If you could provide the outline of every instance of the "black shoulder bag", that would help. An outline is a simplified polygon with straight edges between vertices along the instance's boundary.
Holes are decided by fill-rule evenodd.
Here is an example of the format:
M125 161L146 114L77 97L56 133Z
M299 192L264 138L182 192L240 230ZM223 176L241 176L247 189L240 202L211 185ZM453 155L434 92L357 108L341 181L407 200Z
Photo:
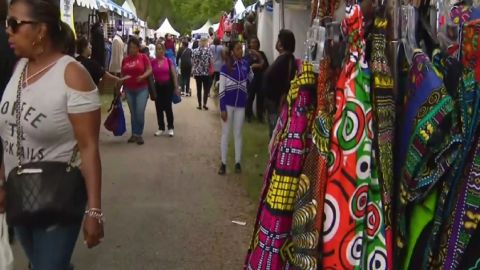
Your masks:
M6 186L7 195L6 202L7 223L11 226L20 226L24 225L37 226L65 225L79 223L83 219L87 198L86 188L83 176L79 168L72 165L78 152L77 145L73 150L72 157L68 163L61 162L45 161L22 164L22 153L23 149L21 143L23 132L21 121L22 106L16 106L17 151L18 165L8 174ZM26 65L19 79L16 104L21 104L22 84L25 77Z

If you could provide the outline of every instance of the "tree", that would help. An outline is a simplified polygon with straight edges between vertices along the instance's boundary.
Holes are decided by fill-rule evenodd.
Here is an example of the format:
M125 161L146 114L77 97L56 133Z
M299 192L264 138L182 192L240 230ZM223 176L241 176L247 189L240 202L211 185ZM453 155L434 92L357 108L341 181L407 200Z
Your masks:
M234 7L235 1L231 0L149 0L133 0L134 3L137 9L137 15L141 18L147 21L150 28L158 28L165 18L169 18L171 25L183 34L190 33L191 30L201 27L207 20L211 20L213 22L217 22L221 16L223 11L229 11ZM243 0L246 6L256 2L256 0ZM122 5L125 0L114 0L117 4Z

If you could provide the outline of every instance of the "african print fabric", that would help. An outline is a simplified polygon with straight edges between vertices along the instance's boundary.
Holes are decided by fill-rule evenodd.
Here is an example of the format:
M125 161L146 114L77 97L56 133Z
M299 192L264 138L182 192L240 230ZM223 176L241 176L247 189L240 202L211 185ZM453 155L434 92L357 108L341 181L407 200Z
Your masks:
M336 108L331 135L330 148L329 168L324 209L325 217L323 232L322 263L323 269L387 269L387 264L383 208L372 148L373 130L373 116L370 98L370 77L368 66L364 60L364 49L363 16L359 5L346 7L346 17L342 23L343 31L348 38L349 54L336 86Z
M320 61L320 69L318 78L317 95L317 111L312 130L313 145L307 155L300 179L299 189L296 194L292 228L293 248L293 264L297 269L306 270L316 270L321 266L320 261L320 252L321 236L323 221L323 209L328 168L327 163L329 148L330 134L332 125L333 85L330 83L333 75L331 70L329 57Z
M397 212L397 234L396 245L400 262L404 266L409 265L409 257L420 234L413 238L408 229L415 221L408 222L407 208L423 207L424 199L431 193L434 186L451 166L456 154L455 147L460 141L451 136L451 126L454 121L454 101L448 94L441 79L427 56L421 52L416 52L413 58L412 66L409 75L409 83L407 91L403 117L398 139L399 146L397 156L402 168L400 179L400 195ZM433 219L434 212L424 212L423 219L429 220ZM427 222L417 225L427 226ZM415 228L421 232L423 228Z
M478 134L480 95L480 88L478 83L480 79L480 66L478 62L480 58L480 51L477 46L480 41L480 21L465 22L462 32L461 62L463 66L462 76L459 85L459 97L461 128L463 137L461 153L458 157L454 173L449 179L448 184L444 189L441 198L445 205L444 209L439 209L436 217L437 224L446 224L440 234L440 245L430 248L430 256L433 261L433 266L441 266L447 270L457 269L480 220L480 184L478 180L480 173L480 146L478 140ZM439 231L439 225L434 228L434 232ZM477 139L477 146L473 144ZM436 244L434 238L431 243Z
M300 186L304 184L301 179L301 173L307 153L312 144L310 131L315 114L315 107L314 98L316 80L313 70L313 65L304 62L301 75L292 80L291 87L287 96L287 101L281 111L273 137L270 150L271 154L264 183L264 188L250 249L246 262L245 269L256 270L292 269L292 263L295 259L293 255L293 241L297 241L297 245L305 242L301 237L292 239L291 235L295 197ZM314 208L308 207L306 215L310 215Z
M372 94L373 100L372 104L374 116L374 147L376 155L376 163L378 167L378 173L379 179L382 189L382 200L384 209L385 217L384 221L385 225L385 233L387 248L388 268L393 270L393 234L392 225L393 213L392 208L393 176L393 149L396 111L394 95L393 91L394 83L393 79L385 52L386 48L386 37L385 35L388 22L386 18L378 17L374 21L374 31L372 35L372 53L370 62L370 66L372 71L373 87Z

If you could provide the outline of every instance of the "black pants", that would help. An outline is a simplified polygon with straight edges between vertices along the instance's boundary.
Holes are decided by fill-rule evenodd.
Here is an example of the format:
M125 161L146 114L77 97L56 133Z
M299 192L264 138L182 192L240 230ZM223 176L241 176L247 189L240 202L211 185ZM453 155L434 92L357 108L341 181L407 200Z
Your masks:
M261 81L258 81L254 79L248 86L248 96L246 108L246 116L247 120L251 120L254 116L253 111L253 104L255 100L255 96L257 98L256 103L257 118L261 121L265 120L264 119L263 112L264 114L264 98L261 89Z
M181 70L181 76L180 74L181 79L180 81L181 91L186 93L190 94L190 85L191 69L182 70L184 69Z
M205 76L195 76L196 84L197 88L197 92L198 104L200 108L202 105L202 85L203 87L203 106L206 106L208 99L208 95L210 90L211 84L211 77L207 75Z
M156 84L157 99L155 100L155 104L159 129L160 130L165 130L164 111L167 119L168 129L174 129L174 118L173 114L172 105L173 87L170 86L170 84Z

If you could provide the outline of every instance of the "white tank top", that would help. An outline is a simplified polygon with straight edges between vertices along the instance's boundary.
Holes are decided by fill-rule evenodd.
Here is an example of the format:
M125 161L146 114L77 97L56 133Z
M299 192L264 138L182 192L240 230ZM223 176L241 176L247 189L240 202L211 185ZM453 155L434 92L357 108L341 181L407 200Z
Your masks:
M22 163L41 161L53 161L68 162L71 158L73 149L76 144L72 125L68 118L68 114L82 113L97 110L100 106L100 100L97 88L89 92L83 92L72 89L66 85L64 77L66 65L77 60L69 56L64 56L38 80L22 90L22 98L23 108L21 118L21 124L23 128L24 136L22 143L23 152ZM9 83L6 88L0 106L0 135L3 141L5 173L7 177L9 173L17 164L17 138L15 108L17 88L21 73L27 63L28 59L21 59L17 65Z

